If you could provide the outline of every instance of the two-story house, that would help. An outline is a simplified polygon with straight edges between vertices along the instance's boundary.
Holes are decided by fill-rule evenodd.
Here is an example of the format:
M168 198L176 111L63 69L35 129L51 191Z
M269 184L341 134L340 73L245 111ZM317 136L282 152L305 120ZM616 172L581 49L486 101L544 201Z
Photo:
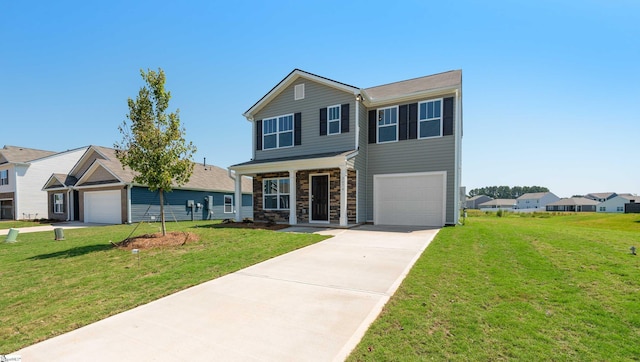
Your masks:
M344 226L367 222L384 225L440 226L457 223L459 218L462 123L462 72L457 70L364 89L295 69L243 114L252 125L252 160L231 166L238 180L244 175L253 177L254 218L290 224L323 223ZM240 192L239 182L236 182L236 195Z
M546 205L550 203L555 202L560 200L560 198L551 192L540 192L536 193L526 193L522 195L515 200L517 200L515 208L519 210L535 209L536 210L542 209L543 211L546 209Z
M53 172L65 172L75 164L85 151L86 147L60 152L40 150L31 148L5 145L0 151L0 219L13 219L17 220L44 219L48 217L47 206L47 194L42 189L42 185Z

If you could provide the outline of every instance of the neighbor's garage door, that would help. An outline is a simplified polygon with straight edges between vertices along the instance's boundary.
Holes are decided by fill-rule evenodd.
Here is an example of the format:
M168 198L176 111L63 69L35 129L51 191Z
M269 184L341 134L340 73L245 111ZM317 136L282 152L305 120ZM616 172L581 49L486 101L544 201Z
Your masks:
M415 173L380 175L374 175L374 223L381 225L400 225L433 226L440 227L445 224L445 214L446 172L431 172L429 173Z
M122 224L121 211L121 190L110 190L108 191L102 191L84 192L84 222L91 223Z

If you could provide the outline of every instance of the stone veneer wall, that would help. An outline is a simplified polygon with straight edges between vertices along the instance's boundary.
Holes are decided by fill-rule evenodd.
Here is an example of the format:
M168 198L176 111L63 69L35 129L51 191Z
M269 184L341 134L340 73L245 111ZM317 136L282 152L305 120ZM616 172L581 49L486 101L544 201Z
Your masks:
M297 182L296 189L296 215L298 223L308 223L310 207L309 200L309 179L311 174L329 174L329 182L330 198L329 215L330 223L340 223L340 169L318 169L316 170L310 170L298 171L296 175ZM262 180L268 178L289 178L288 172L281 172L276 173L261 174L254 176L253 182L254 220L259 221L267 221L271 220L280 223L289 223L289 210L263 210L263 189ZM347 195L347 211L348 223L352 224L356 223L356 196L357 192L356 187L356 170L348 170L347 173L348 178L347 183L348 190Z
M263 222L272 221L278 223L288 223L290 210L264 210L263 205L263 179L270 178L288 178L289 176L288 172L280 172L278 173L274 173L260 174L253 177L253 196L254 220Z

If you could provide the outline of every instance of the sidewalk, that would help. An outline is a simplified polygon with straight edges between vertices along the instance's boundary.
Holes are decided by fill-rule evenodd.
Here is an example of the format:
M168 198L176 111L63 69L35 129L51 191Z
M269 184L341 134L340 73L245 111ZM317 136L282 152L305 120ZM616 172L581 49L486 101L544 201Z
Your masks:
M14 353L21 356L23 361L150 361L155 360L226 361L340 361L347 357L438 231L401 228L385 229L373 226L364 226L352 229L342 230L328 229L315 232L335 237L185 290L65 334L28 347Z
M15 228L21 233L41 232L46 231L52 231L56 228L71 229L84 228L93 226L97 226L99 224L88 224L75 221L73 222L62 222L49 225L45 225L26 227ZM0 236L7 235L10 229L0 229Z

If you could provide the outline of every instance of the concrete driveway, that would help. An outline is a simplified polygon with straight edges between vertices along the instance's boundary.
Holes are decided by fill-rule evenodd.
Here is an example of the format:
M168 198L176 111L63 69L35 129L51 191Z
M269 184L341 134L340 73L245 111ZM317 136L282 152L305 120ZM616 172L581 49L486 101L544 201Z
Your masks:
M384 228L372 226L363 226L346 230L327 229L317 233L336 235L327 240L182 291L153 302L15 352L24 361L111 361L115 360L138 361L168 360L213 361L339 361L344 359L357 344L368 327L397 288L415 262L437 233L439 229Z

